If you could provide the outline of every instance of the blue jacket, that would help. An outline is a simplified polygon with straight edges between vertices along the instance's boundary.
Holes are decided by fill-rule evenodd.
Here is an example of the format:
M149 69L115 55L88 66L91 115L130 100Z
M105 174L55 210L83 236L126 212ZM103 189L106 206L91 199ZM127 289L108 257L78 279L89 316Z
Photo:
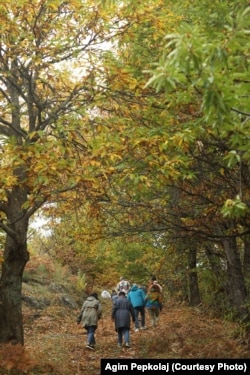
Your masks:
M137 307L145 306L145 294L141 288L137 288L139 287L137 285L133 285L130 291L127 296L128 300L130 301L134 308Z

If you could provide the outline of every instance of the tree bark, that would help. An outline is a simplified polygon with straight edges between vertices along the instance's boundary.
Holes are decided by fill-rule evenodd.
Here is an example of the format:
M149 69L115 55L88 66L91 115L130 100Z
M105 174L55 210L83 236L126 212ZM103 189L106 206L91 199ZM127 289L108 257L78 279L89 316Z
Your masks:
M225 257L223 254L223 259L221 254L219 254L219 252L214 250L213 245L205 244L204 246L205 252L209 262L210 267L212 272L215 277L214 286L214 292L216 293L220 292L224 292L228 295L229 292L227 282L228 282L226 273L226 269L222 267L222 261L225 265L226 261Z
M226 238L223 242L227 260L227 270L229 290L232 305L235 307L240 317L241 316L248 316L248 312L245 303L246 303L247 293L245 285L244 280L240 258L236 240L235 238Z
M197 268L197 252L195 247L192 247L189 251L188 257L189 269L189 302L190 306L196 306L200 304L201 300L199 287L198 283Z
M243 239L244 247L244 256L243 265L243 269L245 280L249 280L250 278L250 237L248 236Z
M22 303L21 299L22 281L23 272L26 264L29 259L29 254L27 250L27 242L28 220L22 207L23 203L27 198L26 193L17 187L13 189L9 197L6 213L8 225L6 227L7 232L6 237L4 253L4 260L2 264L2 271L0 281L0 343L6 343L10 342L14 344L24 344L24 337L22 315Z
M209 264L213 273L216 277L217 280L220 280L223 273L223 269L222 269L220 256L213 251L212 245L206 244L204 246L205 252L209 262Z

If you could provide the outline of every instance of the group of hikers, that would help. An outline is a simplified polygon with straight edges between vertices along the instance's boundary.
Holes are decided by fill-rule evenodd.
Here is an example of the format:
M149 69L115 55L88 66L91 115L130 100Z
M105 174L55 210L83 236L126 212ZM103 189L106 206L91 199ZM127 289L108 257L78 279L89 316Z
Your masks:
M157 325L161 311L163 307L162 287L153 275L148 286L138 285L136 283L132 284L123 277L120 278L120 280L115 289L113 289L111 294L103 290L102 297L107 298L111 298L113 302L111 313L111 318L114 323L117 334L117 341L118 347L122 347L123 343L126 348L130 348L130 336L131 318L134 324L134 328L135 332L147 329L146 324L146 310L148 310L152 328ZM95 339L95 332L98 326L98 322L102 315L102 308L101 303L96 292L92 292L87 298L83 304L79 315L77 319L77 323L82 325L87 331L87 341L86 348L94 350L96 342Z

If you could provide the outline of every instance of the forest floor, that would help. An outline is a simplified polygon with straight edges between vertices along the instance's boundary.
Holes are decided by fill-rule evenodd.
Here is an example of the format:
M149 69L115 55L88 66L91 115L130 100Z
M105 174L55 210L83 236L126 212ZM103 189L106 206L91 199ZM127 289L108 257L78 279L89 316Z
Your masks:
M250 347L248 342L242 338L239 325L228 321L212 318L200 308L190 308L184 304L172 301L165 305L160 317L158 327L152 329L147 315L147 322L148 329L135 332L133 328L130 335L131 343L131 348L117 348L117 335L110 317L111 309L111 300L102 300L103 310L103 315L96 332L96 349L92 351L86 348L86 334L84 329L76 323L77 311L62 309L55 311L55 307L48 308L38 317L24 311L25 323L25 351L21 354L16 352L14 360L10 353L6 348L5 363L1 364L9 370L0 374L28 374L35 375L39 374L70 375L100 375L101 359L141 359L145 358L152 359L201 359L222 358L241 359L250 358ZM14 367L19 367L18 373L14 371Z

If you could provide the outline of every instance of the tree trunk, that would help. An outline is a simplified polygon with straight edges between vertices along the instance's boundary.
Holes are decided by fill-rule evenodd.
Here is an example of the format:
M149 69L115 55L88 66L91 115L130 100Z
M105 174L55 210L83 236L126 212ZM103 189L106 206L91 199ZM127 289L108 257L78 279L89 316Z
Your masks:
M217 280L220 280L222 276L223 272L222 266L221 263L220 255L213 250L213 245L207 244L204 245L205 252L209 262L211 269Z
M243 269L245 280L249 280L250 278L250 240L249 236L248 236L243 239L244 245L244 256L243 265Z
M229 292L227 282L228 282L226 273L226 269L222 267L222 260L225 265L226 261L225 256L220 255L219 252L214 249L213 245L209 244L205 244L204 246L205 252L209 262L210 267L212 272L215 277L214 287L214 291L216 294L220 292L224 292L228 295Z
M26 264L29 258L29 254L27 250L27 242L28 220L22 208L22 205L26 198L26 193L17 187L9 196L8 207L6 212L7 220L9 224L6 228L6 237L4 253L4 260L2 264L2 270L0 282L0 343L6 343L10 342L16 344L24 344L24 337L22 315L22 304L21 297L23 272Z
M196 306L200 304L201 300L200 296L200 292L198 283L197 268L197 252L195 247L194 247L189 250L188 258L189 268L189 302L190 306Z
M229 290L232 304L236 309L240 316L248 316L248 312L245 305L247 296L246 287L245 288L243 273L237 245L235 238L228 238L223 241L225 251L227 260L227 270Z

